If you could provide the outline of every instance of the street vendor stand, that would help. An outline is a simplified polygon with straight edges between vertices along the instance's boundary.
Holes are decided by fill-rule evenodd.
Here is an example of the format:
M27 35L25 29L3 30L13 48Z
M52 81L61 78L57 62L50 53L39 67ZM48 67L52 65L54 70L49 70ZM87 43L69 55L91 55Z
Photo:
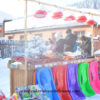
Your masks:
M26 79L25 74L25 68L24 64L20 64L15 67L12 65L10 61L9 62L8 66L10 70L10 87L11 93L12 95L17 87L26 86L25 81L26 80L25 77ZM27 83L28 85L32 85L33 83L33 78L34 70L36 70L43 67L53 67L57 65L66 65L72 63L77 63L78 64L84 62L90 62L96 60L93 58L89 59L85 59L79 60L65 61L54 62L41 64L35 65L30 65L30 64L27 66L28 70L27 74L28 72L27 76L28 75Z
M23 64L19 64L21 65L16 66L16 68L13 67L10 61L8 65L8 66L10 69L10 84L11 94L14 93L15 88L20 87L18 86L23 86L32 85L33 81L33 73L35 69L37 69L36 65L28 65L27 61L27 57L25 54L25 63ZM99 14L95 14L87 12L84 12L68 8L61 7L54 5L41 2L34 0L25 0L25 50L27 47L27 34L28 36L27 32L28 34L27 29L27 1L31 1L41 4L54 7L59 8L73 12L81 13L85 13L90 15L99 16L100 16ZM69 60L71 61L56 62L57 64L55 65L64 65L62 64L67 65L69 63L79 63L77 64L84 62L90 62L94 60L96 59L94 59L90 58L92 59L88 59L80 60L73 61ZM92 44L91 52L93 56L93 33L94 33L92 29L92 33L91 38L92 43L91 46ZM41 66L39 64L38 68L41 67L44 67L46 63L42 65L41 63ZM51 65L48 65L49 68ZM52 67L54 66L52 63ZM92 27L93 29L93 26Z

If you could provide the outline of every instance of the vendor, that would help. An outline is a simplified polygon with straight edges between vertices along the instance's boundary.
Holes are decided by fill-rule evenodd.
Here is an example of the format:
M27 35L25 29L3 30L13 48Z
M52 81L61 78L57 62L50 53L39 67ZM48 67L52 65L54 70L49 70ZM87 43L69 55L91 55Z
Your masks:
M64 51L64 40L61 32L57 32L55 35L56 41L56 52L61 53L65 52Z
M66 36L64 40L64 51L67 52L74 52L75 48L76 50L76 45L77 35L73 34L71 29L67 29L66 34Z
M82 54L84 57L88 57L91 56L91 38L89 37L83 36L81 37L82 41L82 44L80 46Z

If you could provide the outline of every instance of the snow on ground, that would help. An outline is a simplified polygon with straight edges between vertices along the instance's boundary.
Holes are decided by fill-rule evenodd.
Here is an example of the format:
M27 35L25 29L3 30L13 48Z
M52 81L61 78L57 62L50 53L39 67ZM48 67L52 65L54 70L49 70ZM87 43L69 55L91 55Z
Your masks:
M86 98L86 100L100 100L100 94L97 94L94 96Z
M100 49L94 52L96 53L93 54L97 55L100 54Z
M0 88L4 93L6 97L9 97L10 95L10 72L7 65L10 58L5 58L7 59L0 59Z

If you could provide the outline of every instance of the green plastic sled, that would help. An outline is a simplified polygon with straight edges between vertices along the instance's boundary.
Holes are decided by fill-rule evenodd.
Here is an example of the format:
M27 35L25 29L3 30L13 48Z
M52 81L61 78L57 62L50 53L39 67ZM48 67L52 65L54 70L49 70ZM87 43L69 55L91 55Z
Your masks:
M81 63L80 65L79 63L78 72L78 79L80 87L86 97L89 97L95 95L95 93L92 88L89 81L88 71L89 67L89 63Z

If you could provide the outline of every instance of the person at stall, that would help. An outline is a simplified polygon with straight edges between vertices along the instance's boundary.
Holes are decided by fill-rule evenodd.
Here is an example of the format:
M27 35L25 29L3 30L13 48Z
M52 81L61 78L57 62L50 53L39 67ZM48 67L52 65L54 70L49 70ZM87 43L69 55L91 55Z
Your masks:
M51 45L50 50L53 52L55 52L56 46L56 38L49 38L49 44Z
M56 40L54 46L55 47L53 51L55 55L56 54L58 56L59 56L63 55L64 49L64 40L61 32L56 32L55 37Z
M77 49L76 45L77 46L76 42L77 38L77 35L73 34L71 29L69 29L71 28L67 29L66 34L66 36L64 40L64 52L75 52L76 48Z
M56 51L60 53L63 53L64 51L64 40L61 32L57 32L55 35L56 39Z
M55 44L55 40L56 42L55 38L51 38L53 39L49 38L49 43L51 44Z
M82 55L85 57L90 57L91 55L91 38L90 37L82 36L82 43L80 47L82 52Z

